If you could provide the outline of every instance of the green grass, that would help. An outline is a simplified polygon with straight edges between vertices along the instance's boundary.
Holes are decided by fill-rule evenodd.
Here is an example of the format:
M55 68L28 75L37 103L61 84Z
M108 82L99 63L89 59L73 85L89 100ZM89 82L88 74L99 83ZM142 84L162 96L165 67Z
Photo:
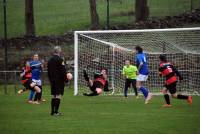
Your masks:
M90 25L90 19L89 4L88 0L55 0L38 0L34 0L34 11L35 15L36 35L43 35L62 34L67 31L85 29L89 29ZM7 0L8 36L11 37L23 36L25 32L24 19L24 0ZM157 16L157 17L169 15L176 15L181 13L185 11L190 11L190 1L186 0L149 0L148 3L150 10L150 16ZM134 16L121 16L120 13L125 12L134 11L135 6L134 4L135 0L110 0L110 21L111 25L118 24L125 24L134 21ZM105 26L106 22L106 0L97 0L97 8L99 15L100 21L102 26ZM3 21L2 2L0 2L1 11L0 12L0 37L3 37ZM193 0L193 8L199 8L200 0Z
M161 108L163 101L163 97L154 97L151 104L145 105L142 98L137 100L132 96L125 100L122 96L100 96L96 97L72 96L72 89L67 89L61 103L60 111L64 113L64 116L60 117L53 117L49 115L50 103L49 88L44 88L44 97L48 101L40 105L30 105L25 102L28 96L28 92L21 96L18 96L11 93L7 95L0 94L0 130L1 134L34 134L38 133L45 134L65 134L112 134L150 134L154 133L159 134L199 134L200 130L199 126L200 122L200 97L194 97L194 102L192 106L188 106L185 101L172 100L173 107L167 109Z

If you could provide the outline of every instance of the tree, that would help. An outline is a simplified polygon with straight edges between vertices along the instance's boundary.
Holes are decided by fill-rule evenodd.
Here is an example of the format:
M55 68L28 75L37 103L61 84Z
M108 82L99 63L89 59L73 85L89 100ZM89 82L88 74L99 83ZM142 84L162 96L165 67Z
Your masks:
M148 0L136 0L135 9L136 21L143 21L147 20L147 19L149 16L149 8L147 4L148 4Z
M25 0L25 27L26 31L25 35L28 36L35 36L35 30L34 17L34 13L33 0Z
M90 6L91 21L91 29L99 29L99 18L96 7L96 0L89 0Z

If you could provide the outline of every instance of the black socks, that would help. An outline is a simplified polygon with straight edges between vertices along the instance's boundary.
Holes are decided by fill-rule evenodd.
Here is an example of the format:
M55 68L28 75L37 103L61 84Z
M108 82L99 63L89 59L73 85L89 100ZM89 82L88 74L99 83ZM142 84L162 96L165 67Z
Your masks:
M52 116L54 113L58 113L59 108L60 104L60 99L58 98L52 98L51 103L51 112Z
M52 98L51 103L51 114L52 116L55 112L55 98Z
M169 96L168 94L165 94L164 97L167 104L170 105L170 101Z
M59 98L55 98L55 113L58 113L58 111L60 103L60 99Z
M177 95L177 99L188 99L188 96L179 94Z

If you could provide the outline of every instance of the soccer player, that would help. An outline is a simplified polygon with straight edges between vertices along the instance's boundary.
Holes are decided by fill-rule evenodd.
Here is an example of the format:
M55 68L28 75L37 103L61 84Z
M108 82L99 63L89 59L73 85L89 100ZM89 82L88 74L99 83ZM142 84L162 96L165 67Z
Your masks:
M147 54L143 53L143 49L139 46L137 46L135 47L136 55L136 63L138 70L139 75L137 77L136 81L137 81L136 83L137 89L141 91L143 93L145 100L145 104L148 104L152 97L152 95L149 91L148 89L143 86L142 87L142 82L143 82L147 81L149 72L148 67L146 55Z
M91 92L92 93L85 93L82 95L89 96L97 96L101 94L103 90L106 92L111 91L108 88L108 81L106 80L107 78L107 71L104 69L102 69L100 73L96 73L94 74L94 78L92 81L89 77L86 71L85 70L83 71L84 75L84 77L86 81Z
M132 83L132 88L133 86L135 92L136 98L138 98L138 94L136 84L137 71L138 71L136 66L134 66L130 64L130 60L125 60L125 67L124 65L122 74L126 77L125 83L124 94L125 97L129 97L127 96L128 90L128 89L131 85Z
M20 75L21 79L22 77L22 81L21 81L25 88L25 89L20 90L19 89L18 94L22 94L24 92L28 89L36 92L36 94L40 94L41 90L36 84L36 83L32 81L32 77L30 65L28 61L27 60L24 64L26 65L23 67L23 70L21 74Z
M61 97L64 93L64 88L65 82L71 80L72 78L72 77L71 73L67 73L66 71L65 64L62 58L61 57L61 53L62 51L60 46L55 46L54 48L54 52L53 56L49 59L48 64L48 68L47 66L48 72L48 76L50 81L51 87L51 93L52 97L51 104L51 115L54 116L52 115L58 116L63 115L59 112L60 100L61 102Z
M160 55L159 58L160 60L159 75L162 76L166 77L166 79L164 87L166 87L161 91L163 92L166 103L166 104L162 106L165 107L171 107L169 96L167 92L168 91L169 91L172 97L175 98L180 99L187 100L189 104L192 104L192 96L188 96L179 94L176 93L176 87L178 79L178 77L180 81L184 79L183 78L180 74L178 70L169 62L168 63L167 59L165 55Z
M38 54L34 54L33 56L33 60L29 62L31 63L30 64L32 75L32 81L34 81L37 85L38 86L40 87L41 91L41 92L37 97L37 94L35 95L34 102L38 102L39 103L41 101L45 102L44 101L46 100L42 99L41 100L42 94L42 83L41 78L42 66L43 66L41 62L40 63ZM32 101L34 94L33 90L32 92L31 90L29 97L29 101Z

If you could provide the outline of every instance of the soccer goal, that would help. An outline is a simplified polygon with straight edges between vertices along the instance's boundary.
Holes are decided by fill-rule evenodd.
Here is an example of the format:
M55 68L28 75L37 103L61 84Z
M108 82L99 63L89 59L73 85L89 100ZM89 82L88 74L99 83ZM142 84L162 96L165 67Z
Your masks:
M94 31L76 31L74 37L75 44L74 49L75 58L74 63L75 61L74 86L74 96L82 93L88 89L83 77L83 70L86 69L90 76L90 78L93 78L93 74L97 71L102 68L106 68L108 71L108 75L109 87L113 89L113 94L122 94L124 86L124 79L121 73L124 63L125 59L130 59L133 65L135 62L135 55L132 51L135 46L138 45L142 46L148 58L148 64L150 72L148 81L145 84L151 92L155 93L159 93L163 86L164 80L158 77L159 58L158 60L159 54L165 53L169 61L170 61L178 68L184 79L181 84L180 82L177 89L179 92L191 94L200 94L200 27L195 28L185 28L165 29L131 30L116 30ZM132 92L130 89L130 93Z

